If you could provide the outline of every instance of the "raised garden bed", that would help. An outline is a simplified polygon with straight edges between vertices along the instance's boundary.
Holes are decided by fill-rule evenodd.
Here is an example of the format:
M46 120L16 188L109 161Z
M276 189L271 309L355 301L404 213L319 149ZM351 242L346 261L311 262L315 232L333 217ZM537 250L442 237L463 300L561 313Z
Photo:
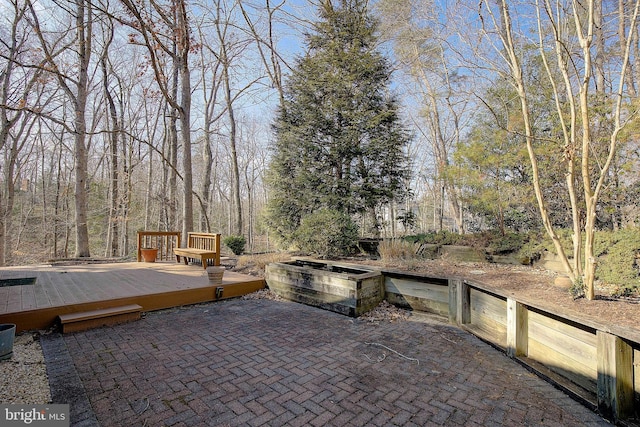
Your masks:
M267 265L265 279L269 288L277 294L286 299L318 307L353 317L357 317L377 306L384 298L384 285L382 272L342 264L305 260L296 260L290 262L272 263Z

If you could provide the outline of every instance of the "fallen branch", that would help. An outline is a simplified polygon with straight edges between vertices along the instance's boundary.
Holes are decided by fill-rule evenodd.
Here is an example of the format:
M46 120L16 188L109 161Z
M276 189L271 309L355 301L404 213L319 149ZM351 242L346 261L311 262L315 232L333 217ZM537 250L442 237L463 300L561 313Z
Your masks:
M440 334L442 338L450 342L455 344L459 344L459 343L455 341L448 338L442 334Z
M412 358L404 355L382 344L378 343L373 343L365 342L366 345L370 345L377 346L384 348L387 350L392 352L405 359L412 361L415 361L419 366L419 360L416 358ZM385 358L381 359L384 360L384 359ZM386 359L386 354L385 357Z
M136 413L136 415L140 415L146 411L150 406L150 402L148 398L146 397L141 401L146 405L139 411L134 409ZM145 421L146 423L146 420Z

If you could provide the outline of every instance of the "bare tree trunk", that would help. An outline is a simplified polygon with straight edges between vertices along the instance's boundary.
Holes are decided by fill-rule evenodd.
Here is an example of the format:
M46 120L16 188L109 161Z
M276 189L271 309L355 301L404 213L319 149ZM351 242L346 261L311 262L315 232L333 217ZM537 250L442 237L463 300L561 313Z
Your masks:
M209 213L212 200L212 175L214 172L213 166L212 135L214 124L219 117L215 117L219 86L218 69L220 65L219 54L213 52L210 46L205 43L205 37L200 31L200 37L203 46L200 50L201 55L202 73L202 93L205 106L203 133L204 131L204 145L202 151L202 157L204 168L204 175L201 179L201 190L200 229L211 233L210 226ZM213 53L205 58L205 52Z
M57 164L57 176L55 181L56 185L54 200L54 207L53 242L53 257L57 257L59 252L58 243L58 239L60 232L60 209L61 199L60 201L62 190L61 186L62 180L61 181L62 171L62 148L58 149Z
M620 52L624 52L627 35L626 24L627 18L626 4L625 0L618 0L618 35ZM625 80L629 94L633 97L637 96L635 79L634 78L634 70L638 66L638 62L640 59L637 55L637 52L634 52L635 64L629 63L628 70L625 76ZM638 48L637 39L637 33L632 27L631 32L633 38L632 45L636 49Z
M231 156L231 164L232 184L231 184L233 211L232 234L241 235L243 232L243 220L240 190L240 174L239 170L237 149L236 145L237 131L237 126L234 111L229 72L230 62L230 58L227 51L226 41L218 25L218 33L222 44L221 49L222 81L223 79L226 106L229 123L229 140Z
M157 84L164 98L169 105L171 137L170 160L171 165L170 192L170 204L177 200L177 182L173 185L173 180L177 179L178 137L182 146L182 174L184 189L182 196L182 220L183 242L186 246L187 232L193 231L193 185L191 143L191 88L189 64L189 54L191 50L190 29L187 14L186 0L171 0L169 7L164 7L158 3L152 2L149 9L142 8L139 3L128 0L120 0L128 12L134 17L135 23L131 25L142 37L150 57L149 64L153 70ZM167 77L164 68L164 62L160 57L167 54L172 60L172 75ZM161 30L166 30L171 36L168 43ZM179 136L176 128L179 119L181 127ZM175 221L170 217L170 227L173 228Z
M605 82L605 71L604 67L606 51L605 50L605 41L603 27L602 2L597 0L594 4L593 13L593 18L594 26L593 30L595 47L596 49L594 59L594 68L596 93L604 94L605 88L604 89Z
M169 109L170 113L168 134L169 138L169 199L169 220L167 226L167 230L173 230L177 228L178 222L177 216L178 208L177 166L178 160L178 132L177 127L178 113L177 108L170 106ZM174 66L174 72L173 77L174 85L172 91L172 96L177 98L177 81L178 77L177 70ZM183 233L183 245L186 245Z
M105 253L106 257L113 257L118 255L119 249L119 179L118 151L119 145L120 125L114 101L109 88L108 69L107 65L108 57L108 52L113 36L113 30L110 26L107 38L100 61L103 75L103 90L107 101L106 105L108 116L111 121L111 128L108 135L110 150L110 174L111 178L110 182L109 219L107 238L107 243Z
M186 245L187 233L193 231L193 181L191 131L191 79L188 58L189 52L191 48L190 43L190 30L187 17L187 13L185 1L181 0L177 2L177 14L178 32L177 36L179 50L178 59L181 89L180 105L181 139L183 151L182 156L184 194L183 192L183 225L182 229L183 241Z
M88 152L86 141L86 121L85 117L88 92L88 76L92 44L92 31L93 13L91 3L84 0L76 0L76 19L78 66L79 71L74 102L75 110L75 147L74 152L76 164L75 169L75 195L76 257L90 257L88 225Z
M89 90L88 86L90 58L91 59L93 11L91 3L84 0L75 0L75 35L77 62L77 73L73 78L69 78L59 69L47 40L43 35L36 11L30 3L29 5L34 24L33 28L38 38L49 69L55 77L67 96L74 109L74 141L75 183L74 193L75 201L75 257L90 257L88 226L88 149L86 143L86 123L85 119L87 98ZM71 87L67 82L71 82Z
M211 232L208 219L208 214L211 198L211 177L213 169L213 154L211 148L210 124L205 117L205 133L204 144L202 154L202 158L204 166L204 175L201 180L201 191L202 203L200 213L200 229L209 232Z
M147 179L145 191L145 200L144 223L144 230L150 230L150 220L151 204L153 184L153 156L154 152L153 148L150 144L148 147L148 156L147 175ZM166 208L162 202L161 213L163 211L162 209ZM163 179L163 186L166 181Z
M500 22L499 26L507 61L513 78L520 101L521 110L523 118L524 136L532 170L532 180L542 222L544 227L551 239L564 267L569 273L574 281L576 279L563 247L551 221L540 182L540 176L537 157L534 148L534 140L528 96L525 86L521 65L517 56L512 33L512 27L509 6L506 0L501 0L500 5Z
M599 159L597 180L593 183L592 176L592 125L590 114L593 108L589 94L594 66L592 53L596 22L597 8L594 0L587 0L581 4L571 3L569 15L572 19L573 35L579 43L581 55L578 61L567 57L564 29L560 29L561 22L557 15L552 15L557 9L546 0L542 9L548 16L554 36L556 55L565 90L564 99L569 105L570 118L568 124L564 117L566 108L559 103L560 95L555 80L555 73L550 72L543 47L543 32L549 30L542 22L542 14L538 8L538 26L541 56L554 91L558 113L565 140L565 160L568 166L567 182L569 186L574 222L573 236L575 258L582 256L584 264L581 272L579 260L570 264L549 217L541 187L538 166L533 144L534 140L527 92L512 32L512 24L507 0L501 0L500 5L500 34L505 57L520 100L523 118L524 134L531 163L534 188L544 226L552 240L565 269L574 282L583 281L586 297L590 300L596 296L594 288L596 265L594 242L597 204L616 154L619 134L624 126L621 119L623 92L631 48L631 42L635 37L632 30L627 37L618 76L618 90L610 94L613 101L613 121L609 144L604 159ZM584 194L584 205L585 223L581 228L576 195L573 191L574 157L580 149L580 172ZM636 26L640 1L636 0L630 26L633 30ZM575 103L570 75L579 87ZM488 14L493 17L490 4L486 3ZM583 235L585 239L584 246L579 250ZM576 134L582 139L578 144ZM579 68L574 67L576 63L582 64Z
M2 167L3 181L0 190L0 266L12 264L11 249L12 223L16 181L19 177L14 176L18 158L26 142L28 131L26 131L29 122L34 123L33 118L25 115L20 102L26 103L32 96L32 90L41 74L40 70L31 71L25 76L20 72L17 80L14 83L14 72L16 65L27 50L24 45L27 36L18 32L19 25L23 20L29 4L25 3L20 7L17 2L12 3L13 9L11 32L7 38L3 55L6 59L5 68L0 71L0 151L7 150ZM20 123L18 132L11 136L11 131ZM15 96L18 91L22 92L17 98L22 101L16 102Z

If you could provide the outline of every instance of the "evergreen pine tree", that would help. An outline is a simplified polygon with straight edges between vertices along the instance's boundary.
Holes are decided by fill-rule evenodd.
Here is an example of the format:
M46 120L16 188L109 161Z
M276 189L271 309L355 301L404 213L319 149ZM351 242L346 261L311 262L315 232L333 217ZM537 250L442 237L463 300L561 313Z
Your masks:
M402 200L407 194L406 182L409 176L408 161L405 150L410 138L399 117L397 100L390 94L390 67L388 62L376 48L376 22L368 14L364 0L339 0L339 7L330 0L322 2L319 14L321 19L316 25L314 32L306 36L307 53L297 61L296 66L285 84L285 96L274 125L276 138L269 173L271 196L267 214L267 224L286 242L292 240L302 218L320 209L327 209L340 212L354 218L358 215L370 215L378 207L392 200Z

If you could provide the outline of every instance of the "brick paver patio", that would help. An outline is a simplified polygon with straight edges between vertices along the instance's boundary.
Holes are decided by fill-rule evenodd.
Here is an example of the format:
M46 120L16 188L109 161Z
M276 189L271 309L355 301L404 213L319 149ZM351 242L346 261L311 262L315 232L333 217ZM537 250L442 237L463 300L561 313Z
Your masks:
M53 391L54 403L71 403L73 426L279 426L351 426L506 425L585 426L608 425L603 419L470 334L425 315L414 315L408 321L371 323L299 304L266 300L230 300L221 302L151 313L138 322L42 339Z

